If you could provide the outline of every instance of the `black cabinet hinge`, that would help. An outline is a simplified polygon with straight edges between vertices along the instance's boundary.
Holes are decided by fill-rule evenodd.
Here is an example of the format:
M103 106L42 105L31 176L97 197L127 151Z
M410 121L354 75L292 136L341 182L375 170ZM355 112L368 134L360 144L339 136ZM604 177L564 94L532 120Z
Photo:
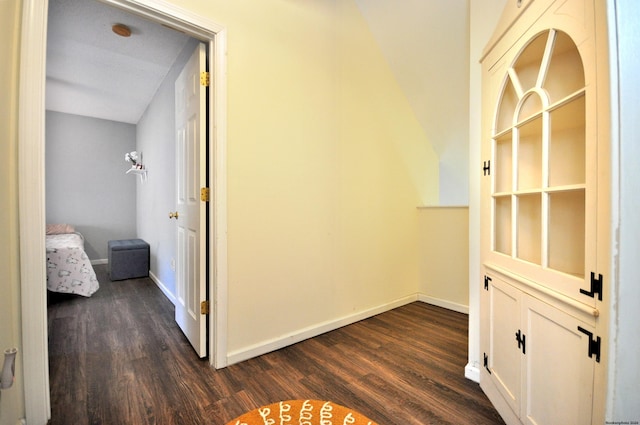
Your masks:
M595 298L595 294L598 293L598 300L602 302L603 284L603 278L602 274L598 274L598 278L595 277L595 273L591 271L591 276L590 283L591 287L590 292L580 288L580 293L584 294L593 298Z
M517 333L515 333L516 339L518 343L518 348L521 349L522 353L526 355L526 335L521 332L519 329Z
M588 336L589 339L588 344L588 355L591 359L595 355L596 362L600 362L601 346L601 337L598 336L594 341L593 337L593 333L579 326L578 326L577 330Z
M482 168L484 177L485 176L490 175L490 171L491 167L490 164L490 160L486 161L483 161L483 168Z
M485 275L484 278L484 289L488 291L489 287L489 282L493 281L492 280L491 278Z
M488 372L490 374L492 373L489 367L488 362L488 355L485 353L483 353L483 363L485 368Z

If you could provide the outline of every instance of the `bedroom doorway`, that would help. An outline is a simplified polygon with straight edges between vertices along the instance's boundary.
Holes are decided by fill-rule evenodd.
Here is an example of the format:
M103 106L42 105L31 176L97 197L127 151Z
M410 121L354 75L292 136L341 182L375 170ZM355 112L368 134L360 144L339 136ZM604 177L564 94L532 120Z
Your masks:
M45 424L50 415L47 345L46 279L44 240L45 208L44 195L44 117L46 45L47 4L38 0L25 0L23 4L20 70L21 77L19 90L20 104L18 114L19 151L18 172L19 181L20 253L22 325L25 410L30 422ZM214 94L209 98L208 129L211 136L208 156L210 165L207 170L213 182L212 192L216 194L207 214L207 219L213 231L207 236L211 249L207 257L210 274L206 285L217 308L209 316L209 363L217 368L226 366L226 163L225 147L226 139L225 105L226 89L225 73L226 35L225 29L200 15L158 0L103 0L114 6L184 32L207 44L209 67L213 72L212 85Z

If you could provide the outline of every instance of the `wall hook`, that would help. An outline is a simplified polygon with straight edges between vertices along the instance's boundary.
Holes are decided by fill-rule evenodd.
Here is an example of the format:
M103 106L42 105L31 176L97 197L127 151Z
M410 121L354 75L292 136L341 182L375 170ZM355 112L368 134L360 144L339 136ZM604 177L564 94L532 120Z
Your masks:
M11 387L15 379L15 359L17 352L17 348L13 348L4 350L4 361L0 378L0 389L7 389Z

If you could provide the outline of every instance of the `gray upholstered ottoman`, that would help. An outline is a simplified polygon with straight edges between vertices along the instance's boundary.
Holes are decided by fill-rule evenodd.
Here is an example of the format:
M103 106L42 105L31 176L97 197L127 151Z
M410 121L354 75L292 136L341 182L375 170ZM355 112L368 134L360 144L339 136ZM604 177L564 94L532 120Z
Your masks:
M125 240L114 240L108 241L108 267L109 275L111 280L119 280L149 276L149 244L141 239L127 239Z

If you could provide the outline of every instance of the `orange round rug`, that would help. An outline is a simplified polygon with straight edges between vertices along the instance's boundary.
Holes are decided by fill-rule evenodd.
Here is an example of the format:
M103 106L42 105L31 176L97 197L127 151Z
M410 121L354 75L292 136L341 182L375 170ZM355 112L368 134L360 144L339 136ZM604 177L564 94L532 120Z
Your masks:
M227 425L378 425L373 421L351 409L328 401L308 400L290 400L275 403L250 411L227 423Z

